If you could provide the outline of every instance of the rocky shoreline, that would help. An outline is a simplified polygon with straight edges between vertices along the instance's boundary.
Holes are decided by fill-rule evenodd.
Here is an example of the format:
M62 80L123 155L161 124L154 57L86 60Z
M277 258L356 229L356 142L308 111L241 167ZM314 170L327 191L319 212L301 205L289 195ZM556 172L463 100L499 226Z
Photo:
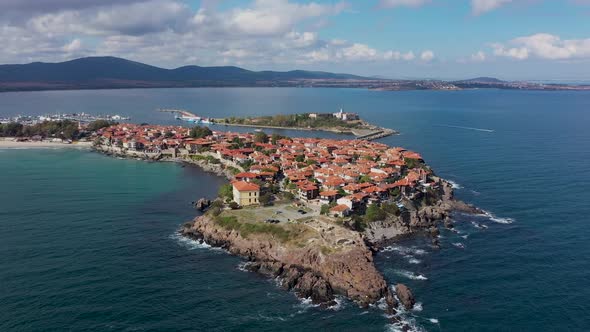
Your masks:
M401 236L421 232L431 236L433 247L439 247L438 236L441 225L448 228L452 228L451 214L455 211L474 214L481 214L482 210L455 199L451 183L440 178L439 199L433 204L405 211L399 217L373 222L361 233L338 225L346 235L347 245L335 252L324 252L322 246L312 243L301 246L288 245L268 235L242 236L238 231L224 228L215 222L215 218L206 213L183 225L179 231L180 235L216 247L222 248L247 260L246 269L276 279L283 289L294 292L299 298L310 299L313 303L325 308L335 305L336 296L343 296L364 307L382 302L386 304L386 312L395 323L404 325L399 315L400 309L411 310L416 302L411 290L403 284L397 284L391 288L373 263L374 256L385 246ZM112 149L99 146L93 148L98 152L119 157L184 163L197 166L207 172L233 180L233 174L226 165L213 163L200 159L160 157L154 158L118 153Z

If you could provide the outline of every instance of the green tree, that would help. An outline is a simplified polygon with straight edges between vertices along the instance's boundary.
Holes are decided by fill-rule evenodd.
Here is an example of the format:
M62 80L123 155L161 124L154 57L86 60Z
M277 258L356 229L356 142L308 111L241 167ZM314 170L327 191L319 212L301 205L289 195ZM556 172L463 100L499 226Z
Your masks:
M116 122L114 122L106 120L95 120L97 121L90 122L87 127L86 129L89 131L93 132L103 128L105 128L116 124Z
M320 214L327 215L329 213L330 207L328 204L324 204L321 206L320 213Z
M203 138L212 135L212 131L207 127L196 126L192 128L190 132L190 136L193 138Z
M305 160L305 156L303 155L298 155L295 157L295 161L299 162L303 162Z
M371 177L368 175L364 175L360 177L359 180L360 183L367 183L372 181Z
M223 198L233 199L233 186L230 184L225 184L221 186L219 190L218 195Z
M256 143L268 143L269 139L268 135L266 133L262 132L256 132L254 136L253 141Z
M376 221L383 220L387 217L386 213L376 204L372 204L367 207L365 214L365 221L370 222Z
M270 204L272 200L272 196L269 192L262 194L259 198L259 202L263 205L268 205Z

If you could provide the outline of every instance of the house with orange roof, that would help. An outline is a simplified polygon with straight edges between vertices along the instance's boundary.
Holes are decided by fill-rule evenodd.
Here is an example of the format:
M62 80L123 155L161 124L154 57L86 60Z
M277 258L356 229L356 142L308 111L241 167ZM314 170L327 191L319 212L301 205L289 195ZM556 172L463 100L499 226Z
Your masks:
M233 201L242 206L256 205L259 204L260 188L259 186L253 183L244 181L232 181L233 193Z
M336 202L338 195L338 191L334 190L327 190L319 193L320 199L320 203L325 204L329 204L333 202Z
M298 187L298 192L300 199L305 200L307 201L312 200L317 198L319 194L319 188L315 185L309 182L305 183L301 183Z
M334 206L330 210L330 214L339 217L344 217L349 215L351 211L351 209L346 205L342 204Z
M242 172L235 175L236 180L250 182L258 177L258 175L254 173L250 172Z

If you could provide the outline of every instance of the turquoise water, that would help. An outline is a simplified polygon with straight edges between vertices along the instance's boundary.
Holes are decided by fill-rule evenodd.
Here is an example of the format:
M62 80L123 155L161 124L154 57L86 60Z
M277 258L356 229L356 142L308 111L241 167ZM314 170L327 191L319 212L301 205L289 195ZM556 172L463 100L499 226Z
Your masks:
M176 123L169 115L152 111L160 107L184 107L204 116L247 115L343 109L360 113L363 118L401 131L403 135L385 138L383 142L419 150L439 174L458 183L457 196L492 212L495 218L456 215L458 234L443 231L443 250L435 251L420 237L405 239L377 256L376 263L390 283L403 282L411 286L423 308L407 315L419 328L432 331L517 330L521 331L588 330L590 323L590 289L589 237L590 193L590 94L574 92L539 92L483 90L452 92L420 91L389 93L344 89L161 89L153 90L83 91L0 94L0 116L22 113L72 112L113 113L132 116L135 122ZM174 237L174 230L196 214L189 201L214 193L222 180L192 168L172 164L113 159L86 151L54 150L0 150L0 331L116 330L244 330L259 331L320 329L381 331L391 328L379 309L362 310L347 302L335 311L311 308L276 287L273 281L239 270L240 259ZM315 137L321 133L301 132Z

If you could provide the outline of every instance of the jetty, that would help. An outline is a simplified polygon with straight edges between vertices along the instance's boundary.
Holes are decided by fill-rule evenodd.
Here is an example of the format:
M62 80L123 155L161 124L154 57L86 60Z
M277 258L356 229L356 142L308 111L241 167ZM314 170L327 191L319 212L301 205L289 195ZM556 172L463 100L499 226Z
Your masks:
M172 113L172 114L184 116L189 117L198 117L197 115L185 110L177 109L158 109L158 111L163 112Z

